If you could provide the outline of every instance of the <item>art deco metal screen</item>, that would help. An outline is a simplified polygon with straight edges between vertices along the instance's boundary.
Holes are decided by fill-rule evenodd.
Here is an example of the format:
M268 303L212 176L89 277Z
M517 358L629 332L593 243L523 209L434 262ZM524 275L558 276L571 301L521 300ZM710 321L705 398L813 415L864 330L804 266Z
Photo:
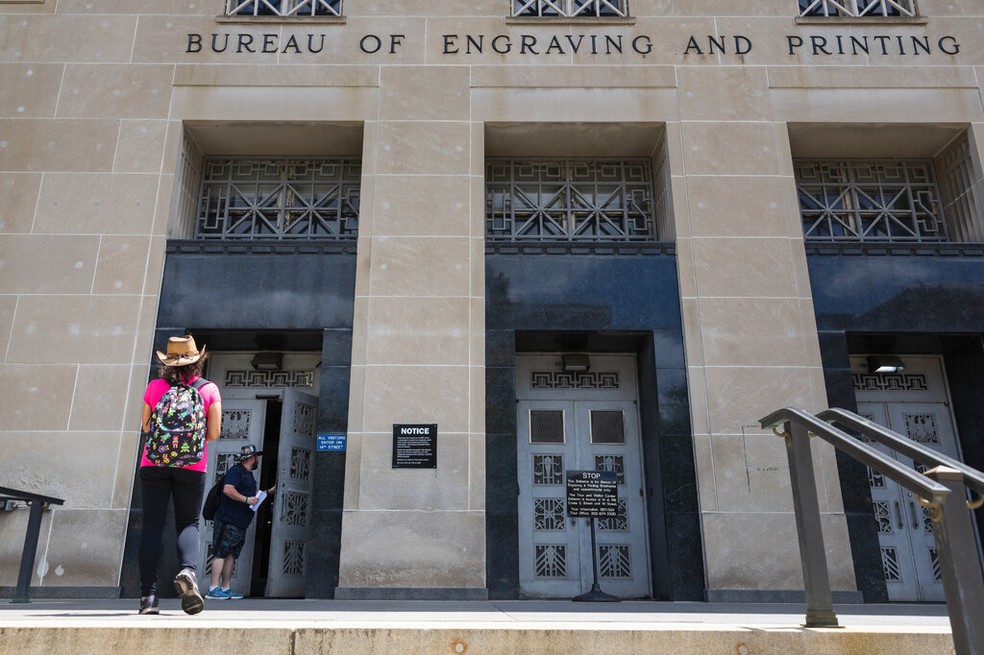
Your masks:
M823 16L866 17L870 16L881 17L914 17L916 13L915 0L798 0L800 16Z
M284 17L305 16L321 16L326 17L341 16L342 8L342 0L226 0L226 16L280 16Z
M926 161L893 160L885 161L794 161L801 217L806 239L838 241L928 242L948 240L947 228L942 211L942 205L931 162Z
M610 242L653 241L657 239L654 215L652 169L649 160L541 160L489 159L486 171L486 238L490 241L602 241Z
M223 158L205 160L196 231L198 238L241 239L301 239L340 240L355 239L358 233L361 163L354 159L240 159Z
M517 17L628 17L627 0L512 0L512 16Z

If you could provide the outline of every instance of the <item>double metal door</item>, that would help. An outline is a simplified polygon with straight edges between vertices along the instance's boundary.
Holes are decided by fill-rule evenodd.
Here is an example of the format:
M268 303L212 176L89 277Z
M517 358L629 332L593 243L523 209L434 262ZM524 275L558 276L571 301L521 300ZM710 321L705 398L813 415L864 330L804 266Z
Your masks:
M633 358L592 356L591 373L569 375L558 384L552 383L556 356L524 357L518 364L518 439L520 586L524 596L547 598L570 598L590 590L594 578L589 519L568 517L566 506L566 470L600 470L616 472L618 482L619 517L595 520L599 580L602 591L623 598L648 597L651 592L640 437Z
M869 482L874 510L878 526L883 568L890 601L946 601L932 522L912 493L887 478L869 469ZM948 407L941 403L858 403L859 414L881 425L952 457L956 458L956 442ZM924 469L906 456L880 445L875 446L909 468Z
M960 459L958 441L950 409L941 360L937 357L911 356L902 358L906 366L903 372L885 375L858 373L854 375L858 413L876 423L955 459ZM911 493L887 478L869 469L869 482L874 514L877 522L882 563L889 601L945 601L944 592L932 521ZM916 464L908 457L884 446L871 444L907 467L923 470L922 465ZM854 360L854 370L864 370L864 359L859 357Z
M304 574L306 567L306 549L312 516L311 508L315 443L315 419L318 397L293 389L284 389L277 453L276 492L264 502L272 503L270 549L265 597L300 597L304 595ZM223 417L221 439L209 444L209 464L206 482L208 488L235 463L243 445L252 444L263 451L267 404L266 399L231 399L223 401L222 412ZM250 523L243 549L234 569L231 586L245 593L250 591L257 521ZM210 575L212 559L212 521L203 521L201 560L205 578ZM260 465L274 458L261 456ZM253 473L259 481L260 469Z

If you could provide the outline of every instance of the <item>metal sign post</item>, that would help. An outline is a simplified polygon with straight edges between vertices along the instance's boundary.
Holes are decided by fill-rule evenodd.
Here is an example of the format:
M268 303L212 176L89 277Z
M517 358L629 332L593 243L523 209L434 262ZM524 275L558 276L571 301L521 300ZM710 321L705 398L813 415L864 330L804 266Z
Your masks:
M598 550L596 540L595 517L612 518L618 516L617 476L614 471L567 471L567 501L568 515L573 518L588 518L590 527L593 580L591 590L572 599L581 602L620 602L619 598L601 590L599 582Z

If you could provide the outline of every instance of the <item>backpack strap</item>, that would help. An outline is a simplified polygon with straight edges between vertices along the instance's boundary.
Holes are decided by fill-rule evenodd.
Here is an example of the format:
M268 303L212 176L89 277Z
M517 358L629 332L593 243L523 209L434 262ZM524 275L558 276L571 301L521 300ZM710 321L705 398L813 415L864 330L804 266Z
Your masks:
M211 381L203 377L199 377L193 382L188 386L190 386L197 391L210 382Z

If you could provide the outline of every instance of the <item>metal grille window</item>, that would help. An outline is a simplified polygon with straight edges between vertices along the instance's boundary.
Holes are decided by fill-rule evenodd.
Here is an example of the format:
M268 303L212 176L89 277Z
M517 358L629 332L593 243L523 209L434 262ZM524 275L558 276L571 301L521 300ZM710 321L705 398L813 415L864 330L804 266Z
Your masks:
M627 0L512 0L512 17L628 17Z
M794 163L799 202L805 237L814 240L842 241L923 242L948 240L946 224L931 161L798 161Z
M226 0L226 16L277 16L284 17L307 16L338 17L342 15L342 0Z
M530 443L552 443L561 444L565 443L564 428L564 412L560 410L530 410Z
M492 159L487 162L486 179L486 238L491 241L583 241L600 242L653 241L657 239L654 215L652 169L649 160L532 160Z
M198 238L235 239L317 239L340 240L355 239L358 234L361 164L358 159L238 159L223 158L205 160L196 232Z
M798 0L800 16L807 17L819 16L824 17L836 16L851 17L916 17L915 0Z

